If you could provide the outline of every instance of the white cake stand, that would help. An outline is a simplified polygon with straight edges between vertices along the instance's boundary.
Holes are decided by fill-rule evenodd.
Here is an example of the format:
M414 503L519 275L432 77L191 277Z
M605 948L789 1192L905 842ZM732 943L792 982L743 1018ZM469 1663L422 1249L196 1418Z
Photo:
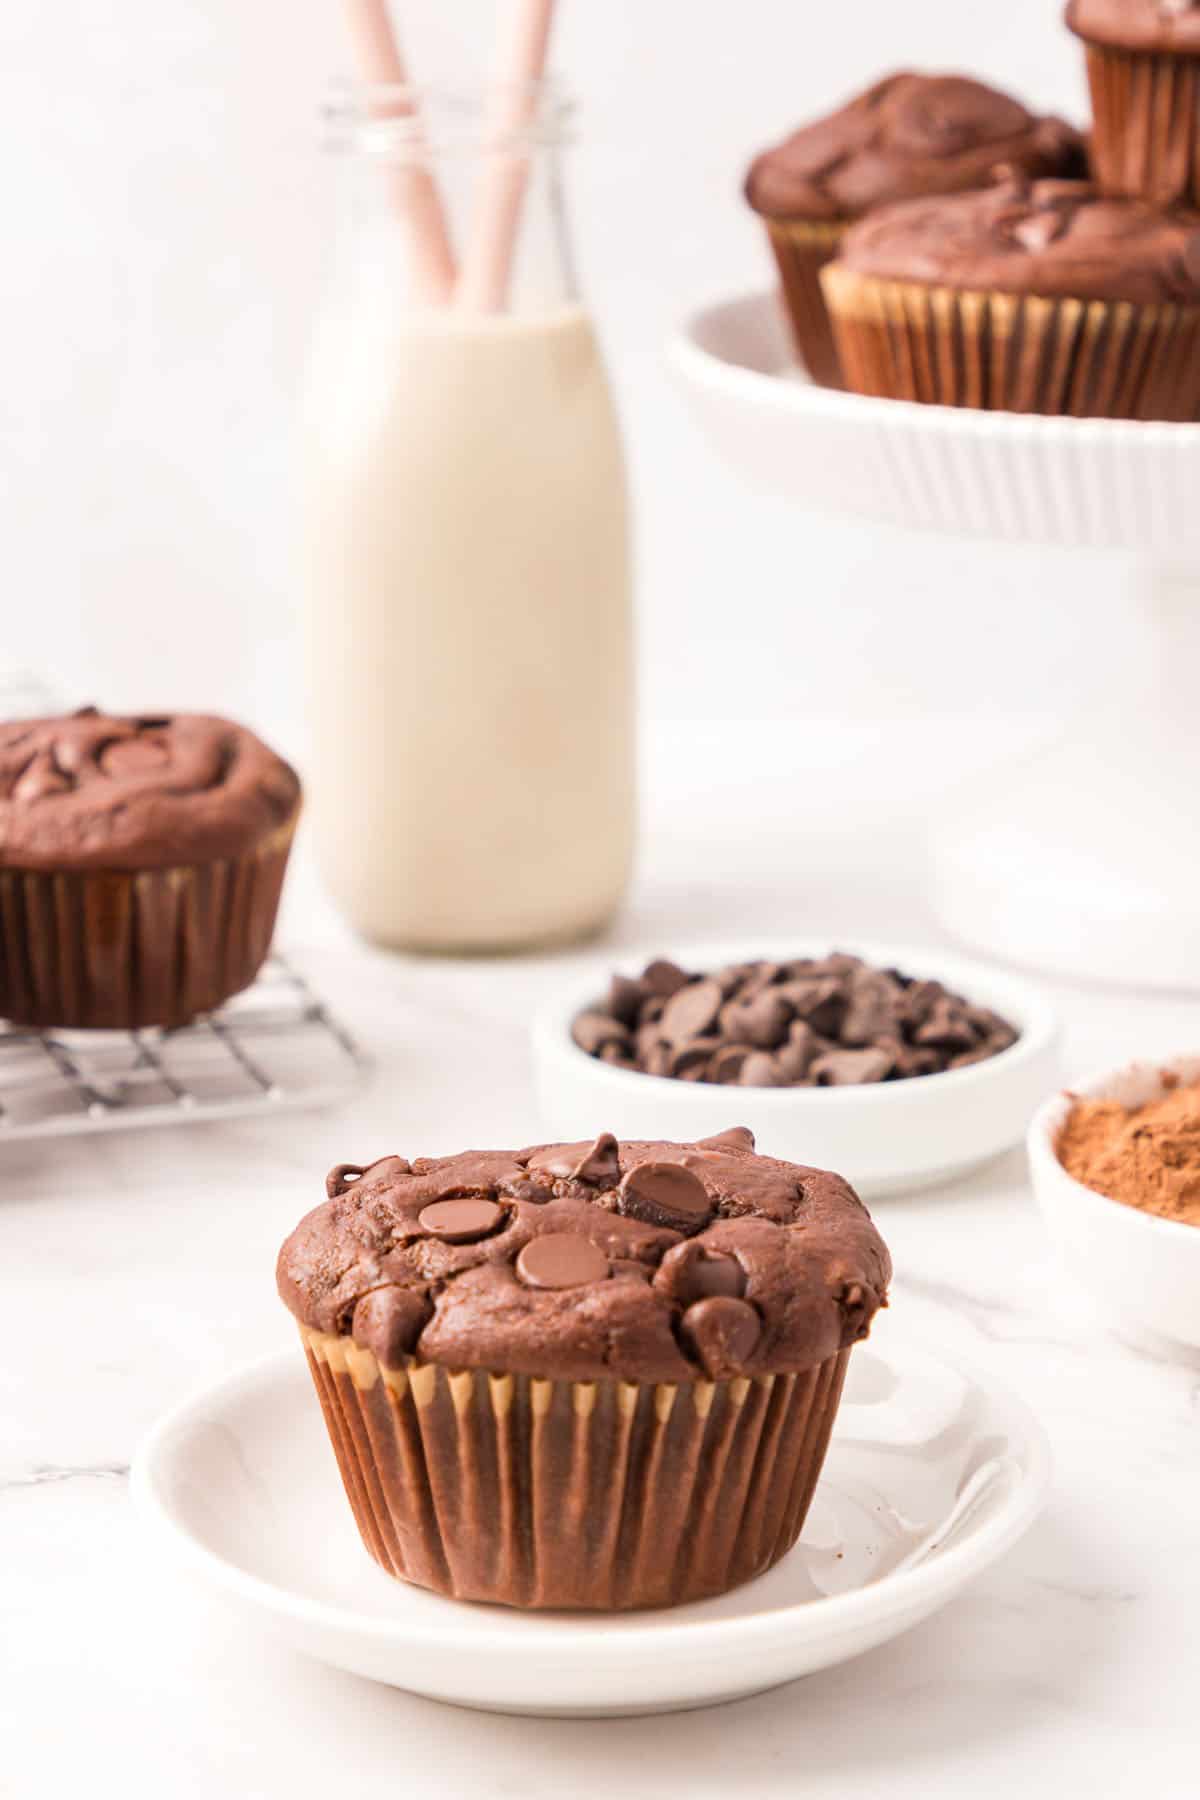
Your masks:
M708 307L689 318L669 350L703 427L753 484L810 508L920 529L1009 541L1134 551L1144 558L1144 606L1160 649L1156 688L1102 714L1072 718L1065 738L978 785L943 820L933 840L934 903L949 931L1006 959L1086 978L1171 988L1200 987L1200 425L1152 425L992 414L868 399L817 388L794 369L774 297L755 295Z

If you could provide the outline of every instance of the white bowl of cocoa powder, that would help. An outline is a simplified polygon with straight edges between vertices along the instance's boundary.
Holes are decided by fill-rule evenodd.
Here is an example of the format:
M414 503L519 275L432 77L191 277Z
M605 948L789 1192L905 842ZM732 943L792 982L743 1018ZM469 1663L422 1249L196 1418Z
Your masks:
M1070 1274L1089 1291L1119 1332L1156 1348L1182 1346L1200 1351L1200 1053L1163 1061L1137 1062L1077 1084L1042 1105L1029 1128L1028 1148L1035 1195L1059 1254Z

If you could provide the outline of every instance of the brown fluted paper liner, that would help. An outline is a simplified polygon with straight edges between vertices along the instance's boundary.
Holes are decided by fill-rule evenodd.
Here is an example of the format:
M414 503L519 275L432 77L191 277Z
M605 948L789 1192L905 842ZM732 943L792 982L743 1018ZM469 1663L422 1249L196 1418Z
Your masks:
M767 220L767 226L782 285L783 296L797 350L812 379L820 385L839 388L844 384L820 278L821 269L836 255L847 228L846 224L823 222L794 222Z
M860 394L1015 413L1181 422L1200 420L1200 307L1152 306L964 291L875 278L833 263L822 275L847 386Z
M1087 42L1085 52L1094 117L1090 154L1094 176L1101 189L1113 195L1137 196L1162 207L1177 202L1200 207L1200 57L1160 52L1136 52Z
M767 1570L796 1543L820 1472L841 1392L848 1350L803 1374L672 1384L558 1381L414 1363L402 1371L383 1370L372 1353L344 1338L301 1329L308 1359L344 1484L366 1549L387 1572L452 1597L531 1608L618 1609L668 1606L721 1593Z
M269 950L294 827L290 822L253 851L232 860L167 870L43 873L0 868L0 1017L32 1027L124 1029L180 1025L224 1002L253 981Z

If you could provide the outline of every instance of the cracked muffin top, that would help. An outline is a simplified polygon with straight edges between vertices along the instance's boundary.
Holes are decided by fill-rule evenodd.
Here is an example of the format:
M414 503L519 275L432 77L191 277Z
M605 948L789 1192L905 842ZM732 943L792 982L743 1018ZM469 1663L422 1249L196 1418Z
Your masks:
M841 266L867 276L968 289L1148 305L1200 305L1200 215L1180 209L1163 209L1136 198L1106 196L1087 182L1015 181L937 202L917 201L880 210L850 230L838 254Z
M392 1155L367 1166L341 1164L327 1177L327 1200L304 1218L281 1248L277 1268L278 1293L303 1327L351 1337L390 1368L412 1360L549 1378L672 1382L806 1371L864 1336L887 1291L891 1259L865 1208L841 1176L755 1154L753 1134L739 1127L695 1143L623 1142L604 1132L593 1141L415 1160Z
M205 715L110 715L88 706L70 715L0 722L0 866L36 871L140 870L223 860L240 855L296 817L301 792L295 772L250 731L230 721Z
M858 218L880 205L917 197L954 193L986 186L1001 168L1035 177L1081 177L1087 168L1081 135L1061 119L1035 115L1012 96L967 76L903 72L885 77L828 116L808 124L755 158L745 181L746 197L754 210L770 218L842 221Z

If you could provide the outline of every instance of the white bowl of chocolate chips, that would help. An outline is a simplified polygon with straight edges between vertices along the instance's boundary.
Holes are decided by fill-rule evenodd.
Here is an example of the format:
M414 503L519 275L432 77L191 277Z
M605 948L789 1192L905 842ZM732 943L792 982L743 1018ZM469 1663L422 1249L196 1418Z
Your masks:
M765 1153L838 1171L868 1198L948 1181L1019 1143L1032 1113L1057 1078L1058 1023L1039 989L1018 977L937 949L873 942L786 941L695 946L592 972L542 1011L532 1029L535 1070L546 1136L581 1140L604 1128L626 1138L701 1139L733 1124L748 1125Z

